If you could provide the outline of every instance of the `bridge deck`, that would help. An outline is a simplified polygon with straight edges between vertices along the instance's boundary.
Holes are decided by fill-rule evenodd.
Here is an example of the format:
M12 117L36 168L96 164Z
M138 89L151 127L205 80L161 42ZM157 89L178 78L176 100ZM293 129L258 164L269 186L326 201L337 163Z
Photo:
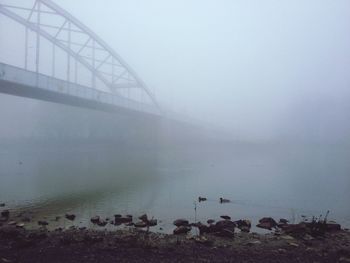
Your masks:
M124 98L120 96L98 90L62 80L33 72L24 70L16 67L1 63L0 64L0 93L8 94L64 104L74 106L112 112L115 111L121 111L160 116L161 114L158 109L153 106Z

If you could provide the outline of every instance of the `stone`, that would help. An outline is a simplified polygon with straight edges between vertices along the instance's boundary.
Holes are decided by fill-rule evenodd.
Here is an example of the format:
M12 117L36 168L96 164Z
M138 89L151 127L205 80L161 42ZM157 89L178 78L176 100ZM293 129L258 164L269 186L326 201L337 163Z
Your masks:
M16 227L21 228L22 228L26 225L23 223L18 223L17 222Z
M137 222L133 225L138 228L143 228L148 226L146 222L142 221L138 221L140 222Z
M200 235L203 235L205 233L210 233L210 227L202 224L198 224L195 226L199 229Z
M18 223L15 221L11 221L6 224L10 225L16 225Z
M256 225L257 227L265 229L272 230L271 225L268 223L260 223Z
M38 221L38 225L43 226L47 226L49 223L46 221Z
M269 217L265 217L259 220L259 224L256 226L263 228L271 230L272 228L276 228L278 224L277 223L273 218Z
M291 246L295 247L299 247L299 244L292 242L287 243Z
M141 221L145 222L149 221L148 220L147 214L144 214L138 217Z
M240 220L233 222L236 224L237 228L238 228L243 232L249 233L251 228L251 221L246 219L244 220Z
M148 221L148 225L151 226L156 226L157 224L157 220L156 219L152 219Z
M279 220L279 224L287 224L290 222L286 219L282 218Z
M174 221L173 224L178 227L181 226L187 226L189 223L189 221L185 219L178 219Z
M219 233L219 236L231 238L235 237L234 236L234 231L230 230L232 229L227 229L226 228L222 229Z
M191 228L192 227L188 226L181 225L179 226L173 230L173 234L176 235L183 234L187 234L190 230L191 232Z
M282 239L287 240L295 240L295 238L289 235L283 235L279 237Z
M120 224L119 225L123 223L128 223L132 222L132 217L126 216L123 217L123 216L119 217L115 217L115 223L116 225Z
M97 225L103 227L107 225L107 221L103 220L100 219L98 223L97 221Z
M233 232L236 226L237 225L233 222L229 220L222 220L220 221L219 221L215 224L213 229L216 229L216 231L221 231L222 229L226 229L233 230Z
M219 217L222 217L220 218L227 220L231 220L231 217L227 215L223 215Z
M211 219L208 219L207 222L208 224L212 224L215 223L215 220Z
M5 203L0 203L0 207L5 207Z
M65 218L72 221L75 220L76 216L73 214L67 214L66 213Z
M90 220L93 224L97 224L100 220L100 217L99 216L95 216L90 219Z
M341 225L336 223L327 223L326 226L327 231L340 231L341 229Z
M261 244L261 241L257 240L254 240L250 241L246 244L251 245L257 245Z
M24 222L29 222L32 220L28 217L23 217L22 220Z
M7 218L8 218L10 214L9 210L4 210L1 212L1 216Z

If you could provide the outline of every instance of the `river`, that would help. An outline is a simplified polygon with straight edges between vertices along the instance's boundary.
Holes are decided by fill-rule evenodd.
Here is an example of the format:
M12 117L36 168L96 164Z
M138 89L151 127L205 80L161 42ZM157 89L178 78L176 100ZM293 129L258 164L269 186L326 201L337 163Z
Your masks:
M56 222L52 219L67 213L77 214L76 225L93 227L89 220L94 215L112 218L114 214L131 214L136 216L146 213L160 221L154 231L171 232L173 219L186 218L192 221L197 220L204 222L209 218L218 219L220 215L229 215L234 219L251 219L254 225L260 217L271 216L277 219L286 218L292 222L300 221L304 215L309 217L323 215L330 209L329 219L335 220L345 226L350 227L350 161L350 147L339 145L318 145L251 143L223 143L175 145L161 145L157 147L132 147L102 144L51 144L35 145L23 145L3 144L0 149L0 203L5 202L8 208L15 211L31 211L37 219L46 218L52 226L63 224L67 227L71 224L67 221ZM230 199L230 203L220 204L219 197ZM198 196L206 197L208 201L198 202Z

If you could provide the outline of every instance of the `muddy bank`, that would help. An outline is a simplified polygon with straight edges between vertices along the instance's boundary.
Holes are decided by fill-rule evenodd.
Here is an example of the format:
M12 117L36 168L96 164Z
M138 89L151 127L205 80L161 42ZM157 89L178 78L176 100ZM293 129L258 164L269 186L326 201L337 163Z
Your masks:
M9 225L0 228L0 262L95 262L209 262L337 262L350 262L350 232L343 230L328 232L318 237L294 237L290 235L278 233L261 234L240 232L235 233L234 237L220 237L207 232L201 236L181 235L170 235L154 233L136 229L112 231L97 231L72 227L66 230L49 231L45 227L35 230L28 230Z

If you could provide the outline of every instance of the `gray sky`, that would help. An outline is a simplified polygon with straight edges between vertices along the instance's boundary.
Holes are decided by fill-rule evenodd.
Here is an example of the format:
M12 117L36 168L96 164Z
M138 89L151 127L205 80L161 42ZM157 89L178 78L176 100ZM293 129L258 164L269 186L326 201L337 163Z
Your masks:
M327 134L330 124L340 137L349 138L350 84L350 1L344 0L295 0L291 1L275 0L257 1L201 0L130 0L126 1L116 0L56 0L55 2L71 13L94 31L112 47L129 63L156 94L159 101L170 109L232 129L238 138L248 137L257 137L267 139L277 136L303 136L307 133L311 136Z

